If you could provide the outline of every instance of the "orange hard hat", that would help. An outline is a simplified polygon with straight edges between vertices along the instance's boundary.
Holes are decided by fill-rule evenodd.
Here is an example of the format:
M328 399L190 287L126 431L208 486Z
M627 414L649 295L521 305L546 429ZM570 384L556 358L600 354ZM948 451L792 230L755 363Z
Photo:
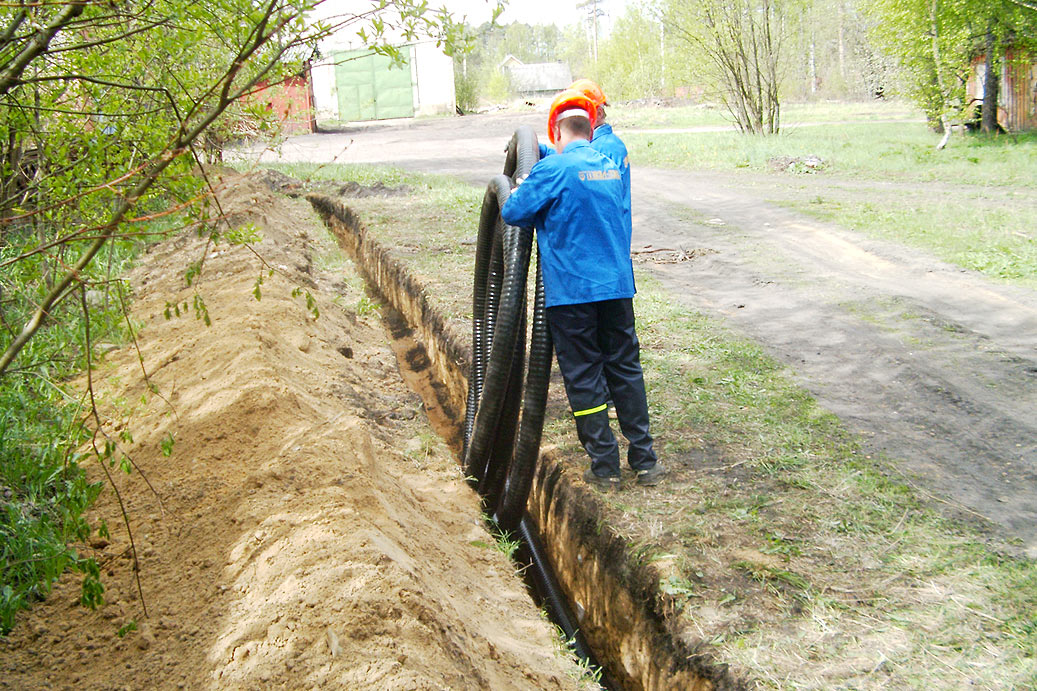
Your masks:
M548 126L549 141L555 145L554 131L558 120L574 115L582 115L587 117L590 121L592 129L595 125L597 112L596 104L582 92L570 89L566 89L558 94L552 102L549 113Z
M608 105L606 97L600 86L595 82L589 79L582 78L573 82L568 88L574 90L582 92L597 106Z

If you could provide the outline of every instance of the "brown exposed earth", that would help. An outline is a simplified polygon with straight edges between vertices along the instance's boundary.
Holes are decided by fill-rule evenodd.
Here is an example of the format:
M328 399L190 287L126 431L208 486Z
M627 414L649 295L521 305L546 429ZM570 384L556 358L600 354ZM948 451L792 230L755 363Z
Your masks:
M47 600L21 616L12 634L0 642L0 688L123 689L163 688L576 689L579 669L561 649L554 627L539 614L511 563L485 528L477 498L464 482L454 457L427 425L420 398L404 384L385 329L350 265L335 258L330 238L306 202L288 200L260 182L226 172L221 197L234 226L253 221L264 236L255 251L225 244L209 247L202 278L189 288L184 281L184 269L206 251L205 241L190 233L151 248L130 278L135 294L133 317L143 325L137 345L111 352L93 378L107 433L120 442L136 467L130 476L111 468L120 495L106 491L92 513L111 529L111 536L85 548L103 567L107 604L95 613L78 605L79 579L67 575ZM127 512L139 561L140 588L133 577L130 538L120 516L120 501ZM192 307L196 290L203 298L212 326L205 326ZM168 457L161 442L175 440Z

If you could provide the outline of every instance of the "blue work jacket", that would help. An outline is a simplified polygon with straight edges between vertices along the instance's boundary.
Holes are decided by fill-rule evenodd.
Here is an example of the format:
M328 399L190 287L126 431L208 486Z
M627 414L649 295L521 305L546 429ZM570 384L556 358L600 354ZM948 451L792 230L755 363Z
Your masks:
M501 209L501 216L509 225L535 228L541 257L547 307L633 297L635 289L630 250L630 230L624 216L624 194L622 174L618 166L583 139L569 143L562 154L545 157L534 165L528 177L512 193Z
M614 134L612 126L606 123L594 128L591 146L613 161L620 169L624 186L625 218L628 228L628 232L632 232L631 178L628 151L622 140ZM540 142L539 146L541 158L556 153L554 149Z
M602 153L614 162L620 169L624 187L626 219L629 231L632 226L631 185L629 157L627 149L622 140L614 134L611 124L604 124L594 128L591 146Z

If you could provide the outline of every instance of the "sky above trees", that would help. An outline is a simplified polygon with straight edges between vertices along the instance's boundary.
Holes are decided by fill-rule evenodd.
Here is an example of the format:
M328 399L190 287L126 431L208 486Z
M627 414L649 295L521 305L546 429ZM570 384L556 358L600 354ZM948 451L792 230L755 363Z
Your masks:
M513 0L498 19L498 23L505 24L516 22L531 24L555 24L561 28L584 20L587 16L587 9L577 9L577 4L582 4L583 0ZM457 15L467 15L469 24L477 26L490 19L495 2L491 0L442 0L438 3L430 2L431 6L444 6ZM600 0L599 6L607 14L600 19L599 31L606 32L613 22L624 13L631 0Z

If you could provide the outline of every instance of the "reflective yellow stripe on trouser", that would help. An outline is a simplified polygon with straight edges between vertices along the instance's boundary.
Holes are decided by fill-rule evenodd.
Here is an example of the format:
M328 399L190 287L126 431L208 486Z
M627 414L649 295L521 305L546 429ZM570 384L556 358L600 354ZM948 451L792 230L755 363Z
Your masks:
M602 404L593 408L577 411L573 411L573 416L578 417L588 415L603 411L607 409L607 404Z

